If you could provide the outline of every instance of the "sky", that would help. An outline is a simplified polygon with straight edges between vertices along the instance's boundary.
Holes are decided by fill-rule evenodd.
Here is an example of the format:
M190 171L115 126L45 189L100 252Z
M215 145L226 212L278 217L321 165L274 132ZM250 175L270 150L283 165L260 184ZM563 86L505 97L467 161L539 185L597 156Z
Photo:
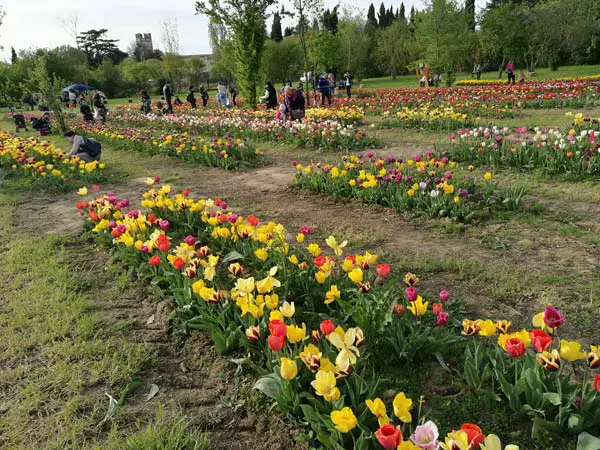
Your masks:
M0 54L0 59L10 60L11 46L16 49L51 48L60 45L75 45L74 39L61 27L59 18L78 17L78 31L105 28L109 30L108 37L119 40L118 46L125 52L130 43L134 41L136 33L151 33L155 48L162 48L162 23L167 19L177 19L182 54L199 54L211 52L207 30L208 18L194 15L195 0L4 0L0 3L7 14L0 28L0 44L4 47ZM356 11L366 11L372 0L325 0L325 7L332 7L339 3ZM424 0L403 0L408 14L412 5L417 9L424 9ZM396 8L400 6L401 0L384 0L386 8L392 5ZM484 6L486 0L476 0L478 8ZM378 11L380 0L374 3Z

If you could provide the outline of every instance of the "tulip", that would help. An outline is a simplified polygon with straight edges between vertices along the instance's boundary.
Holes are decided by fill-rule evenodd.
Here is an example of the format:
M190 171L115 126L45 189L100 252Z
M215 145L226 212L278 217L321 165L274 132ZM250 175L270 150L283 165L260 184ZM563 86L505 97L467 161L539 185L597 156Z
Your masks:
M285 345L285 341L284 338L285 337L272 335L268 337L268 343L270 348L274 351L278 351L282 350Z
M285 337L287 333L287 327L282 321L278 320L271 320L268 325L270 331L273 336L280 337Z
M256 326L253 326L246 329L245 333L249 342L254 344L255 343L259 341L260 337L260 328Z
M523 355L525 352L525 344L521 339L517 338L511 338L506 341L505 347L506 345L506 351L512 358L524 356Z
M535 329L530 332L531 341L533 346L537 352L545 352L552 343L552 337L542 330Z
M432 306L432 310L434 315L439 315L439 313L443 312L443 304L441 303L434 303Z
M444 290L442 290L439 295L441 301L444 303L449 299L449 295L450 295L448 291Z
M376 268L376 272L378 276L383 277L387 277L390 273L391 269L390 265L381 263L383 264L377 264Z
M283 357L281 359L281 363L280 374L282 378L289 381L294 379L297 375L298 369L295 361L291 359Z
M159 255L153 255L150 259L148 263L149 265L154 267L155 266L159 265L161 261L161 259Z
M431 421L429 421L424 424L417 426L413 435L411 435L411 439L420 449L425 450L437 450L439 447L439 432L437 426Z
M551 329L557 328L563 325L564 321L564 317L560 311L555 308L551 306L549 306L545 309L543 318L544 322L548 328L553 328Z
M510 321L505 320L501 320L496 322L496 327L498 332L506 334L509 330L511 326L512 325Z
M161 220L159 223L160 228L164 231L168 231L169 229L169 225L170 225L168 220Z
M320 329L323 334L327 336L333 332L335 328L335 324L330 320L324 320L320 325Z
M437 316L435 324L437 326L442 326L446 324L449 320L449 314L445 312L440 312Z
M560 356L570 362L586 358L586 354L581 351L581 344L577 342L570 341L564 340L560 340Z
M475 424L466 423L460 426L460 430L464 431L467 435L470 450L475 450L480 448L480 444L484 442L485 438L484 434L480 427Z
M336 429L343 433L347 433L356 427L358 422L352 410L348 407L345 407L341 410L335 410L331 412L330 417Z
M596 374L593 381L593 387L599 394L600 392L600 374Z
M399 445L403 439L401 431L399 426L394 427L393 425L384 425L377 430L375 434L377 440L382 447L387 450L396 450Z
M549 371L554 371L559 369L561 364L561 359L559 354L557 350L553 350L552 352L544 351L541 352L536 355L536 359L539 364L545 369Z
M312 340L315 345L318 345L321 340L321 336L318 330L313 330L311 334Z
M587 354L586 358L588 362L590 368L595 369L600 368L600 346L591 346L591 351Z
M404 315L406 311L406 309L404 305L398 304L396 304L393 306L393 310L396 315L400 317Z
M416 288L412 286L411 286L407 288L406 287L405 293L406 299L411 302L412 302L416 300L418 296L418 293Z

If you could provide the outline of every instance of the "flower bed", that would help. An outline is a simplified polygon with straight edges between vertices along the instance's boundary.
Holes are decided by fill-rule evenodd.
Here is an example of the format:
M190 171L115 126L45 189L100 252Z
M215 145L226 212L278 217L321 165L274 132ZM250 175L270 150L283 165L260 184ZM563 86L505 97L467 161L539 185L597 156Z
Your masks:
M518 209L524 191L502 192L492 180L491 173L483 174L476 178L475 174L463 175L456 175L456 163L446 157L434 158L430 152L408 160L393 158L379 159L374 153L370 152L364 155L346 157L340 164L312 163L306 166L296 163L296 183L299 187L313 190L332 196L357 198L366 203L374 203L393 208L400 213L408 212L433 218L447 217L462 222L471 222L482 218L489 214L491 208L501 208Z
M104 172L105 164L97 161L87 163L77 158L67 158L68 153L57 147L49 141L41 140L37 138L22 138L16 135L0 130L0 165L17 174L25 174L31 178L35 184L48 189L59 190L68 190L74 188L77 184L98 183L105 178Z
M296 236L297 244L290 242L283 225L272 222L262 222L253 215L243 217L230 211L223 200L193 200L187 190L172 195L169 186L156 186L144 194L143 210L129 209L129 202L110 193L95 200L77 203L87 225L99 241L111 247L125 263L143 279L152 283L160 294L174 299L176 307L172 315L184 329L200 329L209 332L219 353L227 353L243 346L245 358L236 360L261 376L254 387L273 399L281 410L308 423L321 446L331 449L432 449L491 450L501 449L499 439L492 434L486 436L478 425L465 423L442 439L437 424L423 419L428 410L421 399L418 406L401 391L386 401L377 396L381 379L386 373L373 373L366 365L369 356L378 358L382 337L398 343L392 347L411 362L419 354L454 346L462 339L453 322L458 319L447 291L440 292L437 302L420 287L419 277L409 273L404 276L405 291L402 297L393 295L395 280L392 268L373 254L345 254L346 243L329 236L324 247L310 240L310 229L304 226ZM520 364L514 358L525 356L524 333L509 334L511 324L506 321L464 321L463 334L489 336L501 333L500 344L505 343L496 364ZM591 405L600 400L600 376L596 376L591 389L588 381L579 384ZM465 373L475 374L466 381L471 385L475 375L486 376L491 370L466 360ZM587 358L591 367L597 367L600 356L593 347ZM547 354L532 359L544 370ZM568 354L580 360L581 354L573 344ZM555 396L541 395L552 405L556 404ZM520 395L526 395L528 388L518 387ZM541 406L551 412L553 407L545 403ZM555 376L565 382L569 381L559 373ZM580 430L588 430L585 421Z
M458 161L495 166L509 166L524 170L539 170L549 175L562 175L580 178L581 176L596 177L600 174L600 131L595 131L587 126L578 130L572 129L565 131L557 129L534 128L531 132L525 128L514 129L493 127L482 127L469 130L462 130L449 136L453 145L443 153ZM580 127L585 124L580 117L581 122L575 121Z
M404 106L401 110L394 112L384 112L383 117L382 126L389 128L397 127L404 128L439 130L453 130L475 125L479 121L478 117L473 117L465 113L457 111L450 107L429 109L425 107L418 109L411 109Z
M90 123L80 122L72 125L74 129L85 133L117 148L142 152L164 154L209 166L218 167L228 170L262 165L264 161L262 153L246 140L236 139L228 134L218 138L206 139L189 132L173 132L149 126L144 128L126 127L121 127L110 124Z

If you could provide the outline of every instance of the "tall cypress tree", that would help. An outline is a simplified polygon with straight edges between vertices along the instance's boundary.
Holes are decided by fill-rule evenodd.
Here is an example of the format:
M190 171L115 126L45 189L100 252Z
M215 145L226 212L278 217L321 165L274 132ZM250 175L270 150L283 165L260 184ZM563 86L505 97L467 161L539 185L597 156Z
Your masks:
M391 5L386 14L387 16L387 17L386 21L388 26L389 26L393 23L395 19L395 15L393 11L393 7Z
M467 23L469 30L470 30L474 31L476 22L475 15L475 0L465 0L465 13L467 17Z
M16 64L18 61L18 57L16 52L14 48L14 47L11 46L11 62L12 64Z
M410 17L409 22L410 20L410 24L414 26L415 22L415 11L414 6L411 6Z
M400 7L399 14L399 18L404 21L406 21L405 8L405 6L403 2L402 2Z
M271 39L276 42L281 42L283 39L282 27L281 22L281 17L279 13L280 12L276 12L273 17L273 20L271 32Z
M386 28L388 24L387 21L387 12L384 3L382 2L380 6L379 13L378 12L379 26L381 28Z
M375 14L375 9L373 3L371 3L368 10L367 17L367 23L371 24L377 28L378 24Z

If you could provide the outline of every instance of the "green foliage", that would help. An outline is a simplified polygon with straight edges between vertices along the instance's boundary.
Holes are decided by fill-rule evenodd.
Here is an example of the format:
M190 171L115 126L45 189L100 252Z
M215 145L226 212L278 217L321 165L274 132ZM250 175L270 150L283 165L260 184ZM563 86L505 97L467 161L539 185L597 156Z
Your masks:
M404 73L414 56L415 47L416 43L408 26L404 21L397 21L391 26L378 32L375 40L376 44L374 55L376 64L383 73L390 74L394 80L398 73Z
M36 60L33 69L30 73L29 78L29 85L33 87L35 91L41 93L45 102L54 115L54 120L58 126L59 130L63 133L67 131L66 119L62 109L62 103L60 99L63 87L66 85L64 80L58 77L55 73L49 74L46 57L42 56Z
M265 43L265 47L262 64L262 70L265 80L269 80L273 82L283 82L289 79L296 79L302 74L302 49L298 38L294 36L283 39L280 43L270 39Z

